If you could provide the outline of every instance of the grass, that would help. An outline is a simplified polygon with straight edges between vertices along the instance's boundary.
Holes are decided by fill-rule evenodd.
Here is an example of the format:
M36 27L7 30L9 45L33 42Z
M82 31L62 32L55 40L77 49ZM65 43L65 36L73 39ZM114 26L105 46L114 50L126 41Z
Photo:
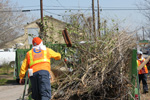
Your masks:
M0 79L0 85L5 85L7 83L7 79Z
M3 78L4 79L0 79L0 85L3 85L16 83L16 80L14 80Z
M12 73L14 69L15 68L11 68L9 64L5 63L0 67L0 75L8 75L12 74Z
M14 68L12 68L7 64L3 64L0 68L0 85L4 85L13 83L16 81L14 80L13 79L13 74Z

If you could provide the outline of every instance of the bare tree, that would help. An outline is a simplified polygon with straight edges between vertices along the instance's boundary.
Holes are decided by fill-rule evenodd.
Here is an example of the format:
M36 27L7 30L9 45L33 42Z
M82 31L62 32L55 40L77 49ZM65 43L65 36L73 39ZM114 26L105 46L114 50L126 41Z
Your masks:
M23 25L25 21L26 17L22 11L21 13L21 9L16 7L18 6L15 4L11 4L10 0L0 0L0 45L2 45L6 42L10 41L17 37L19 35L23 28Z
M137 6L141 12L147 19L146 24L150 25L150 22L149 24L150 20L150 9L149 11L150 7L150 1L148 0L143 0L143 1L137 4Z

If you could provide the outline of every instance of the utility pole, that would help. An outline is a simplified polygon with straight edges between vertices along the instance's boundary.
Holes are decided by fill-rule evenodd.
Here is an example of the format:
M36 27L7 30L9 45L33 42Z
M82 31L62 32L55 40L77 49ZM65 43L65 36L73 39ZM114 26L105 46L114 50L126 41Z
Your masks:
M91 17L90 17L86 20L88 20L89 26L89 39L92 40L92 26L91 21Z
M144 27L142 27L143 35L143 40L145 40L144 35Z
M40 30L40 38L44 38L44 33L43 35L44 30L43 21L43 0L40 0L40 7L41 17Z
M41 17L41 22L43 25L43 0L40 0L40 5Z
M98 9L97 7L98 11L98 31L99 37L101 37L100 28L100 13L99 4L99 0L97 0L97 5Z
M105 19L104 21L104 34L106 34L106 25L107 21Z
M94 38L96 42L97 40L96 36L96 32L95 29L96 31L95 26L95 17L94 4L94 0L92 0L92 8L93 20L93 28Z
M136 30L136 38L138 42L138 34Z
M138 35L137 30L136 32L136 48L137 50L139 45L138 42L139 44Z

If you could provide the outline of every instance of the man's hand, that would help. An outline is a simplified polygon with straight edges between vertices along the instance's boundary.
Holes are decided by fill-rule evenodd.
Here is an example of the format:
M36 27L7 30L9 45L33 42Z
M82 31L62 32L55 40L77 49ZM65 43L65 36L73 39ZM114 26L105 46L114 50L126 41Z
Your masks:
M22 84L24 84L25 80L24 79L20 79L19 83Z
M50 73L50 77L51 75L50 81L51 83L55 82L55 76L53 72L51 70Z

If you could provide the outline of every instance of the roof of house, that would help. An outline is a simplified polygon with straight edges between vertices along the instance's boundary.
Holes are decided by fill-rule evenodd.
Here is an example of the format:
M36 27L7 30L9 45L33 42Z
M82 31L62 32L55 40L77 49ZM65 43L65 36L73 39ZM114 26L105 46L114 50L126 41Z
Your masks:
M54 18L50 16L45 15L47 16L43 17L44 18L53 19L51 20L57 21L63 24L67 24L66 23L60 20ZM29 23L23 27L29 26L27 25L32 24L40 21L42 19L38 19L34 21Z

